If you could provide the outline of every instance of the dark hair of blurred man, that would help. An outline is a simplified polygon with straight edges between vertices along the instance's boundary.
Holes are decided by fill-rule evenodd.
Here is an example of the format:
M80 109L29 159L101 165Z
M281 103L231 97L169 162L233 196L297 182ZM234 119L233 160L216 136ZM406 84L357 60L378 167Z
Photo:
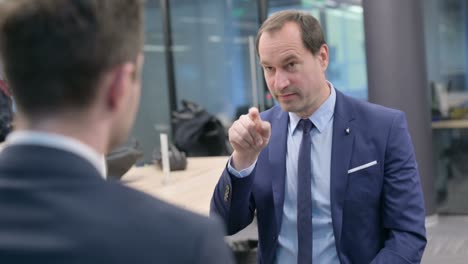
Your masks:
M140 75L143 62L143 3L137 0L16 0L0 4L0 45L1 57L17 107L15 130L8 137L0 158L0 261L6 263L230 263L229 254L222 238L221 226L211 220L183 211L149 196L115 183L107 182L103 179L102 155L125 140L132 126L140 98Z

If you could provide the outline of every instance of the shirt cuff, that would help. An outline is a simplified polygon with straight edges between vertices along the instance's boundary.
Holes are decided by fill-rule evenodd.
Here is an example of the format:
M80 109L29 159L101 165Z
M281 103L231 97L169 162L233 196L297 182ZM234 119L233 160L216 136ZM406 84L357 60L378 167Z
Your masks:
M238 172L231 164L232 155L229 159L227 168L229 172L230 173L236 177L239 178L243 178L251 174L253 170L255 167L257 160L251 165L245 169L244 169Z

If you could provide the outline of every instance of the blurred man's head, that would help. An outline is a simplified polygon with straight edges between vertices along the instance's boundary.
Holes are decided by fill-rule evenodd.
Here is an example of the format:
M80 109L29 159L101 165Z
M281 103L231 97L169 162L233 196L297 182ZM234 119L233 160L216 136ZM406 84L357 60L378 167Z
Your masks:
M35 122L68 116L76 116L76 122L94 118L95 124L107 124L108 144L105 148L111 148L125 139L132 124L139 100L140 78L140 70L142 65L143 27L142 0L15 0L0 5L0 50L5 72L9 80L10 87L15 97L19 116L24 122L33 127Z

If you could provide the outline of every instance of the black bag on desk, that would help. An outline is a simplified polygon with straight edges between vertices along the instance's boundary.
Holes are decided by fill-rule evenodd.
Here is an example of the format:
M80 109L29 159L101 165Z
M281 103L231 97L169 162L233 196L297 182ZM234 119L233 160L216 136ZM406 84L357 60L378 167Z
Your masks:
M139 148L138 141L134 140L127 146L122 146L112 151L106 156L107 170L107 176L110 178L119 179L135 164L137 160L143 157L143 152Z
M169 157L170 171L172 171L185 170L187 166L187 161L186 156L184 152L180 151L172 144L170 144L169 147ZM161 153L159 150L155 149L153 152L153 156L154 164L160 169L162 169L162 160Z
M226 132L221 122L214 116L209 113L200 106L192 102L182 100L183 105L183 109L173 113L174 135L174 142L176 147L188 154L186 156L212 156L229 155L230 153Z

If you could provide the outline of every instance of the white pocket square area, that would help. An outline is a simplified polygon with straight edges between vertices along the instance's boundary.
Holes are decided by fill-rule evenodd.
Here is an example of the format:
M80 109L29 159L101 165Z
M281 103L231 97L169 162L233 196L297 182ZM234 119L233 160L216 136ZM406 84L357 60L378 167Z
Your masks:
M363 169L373 166L377 164L377 162L375 159L374 161L367 163L357 167L353 168L349 170L348 169L348 174L350 174Z

